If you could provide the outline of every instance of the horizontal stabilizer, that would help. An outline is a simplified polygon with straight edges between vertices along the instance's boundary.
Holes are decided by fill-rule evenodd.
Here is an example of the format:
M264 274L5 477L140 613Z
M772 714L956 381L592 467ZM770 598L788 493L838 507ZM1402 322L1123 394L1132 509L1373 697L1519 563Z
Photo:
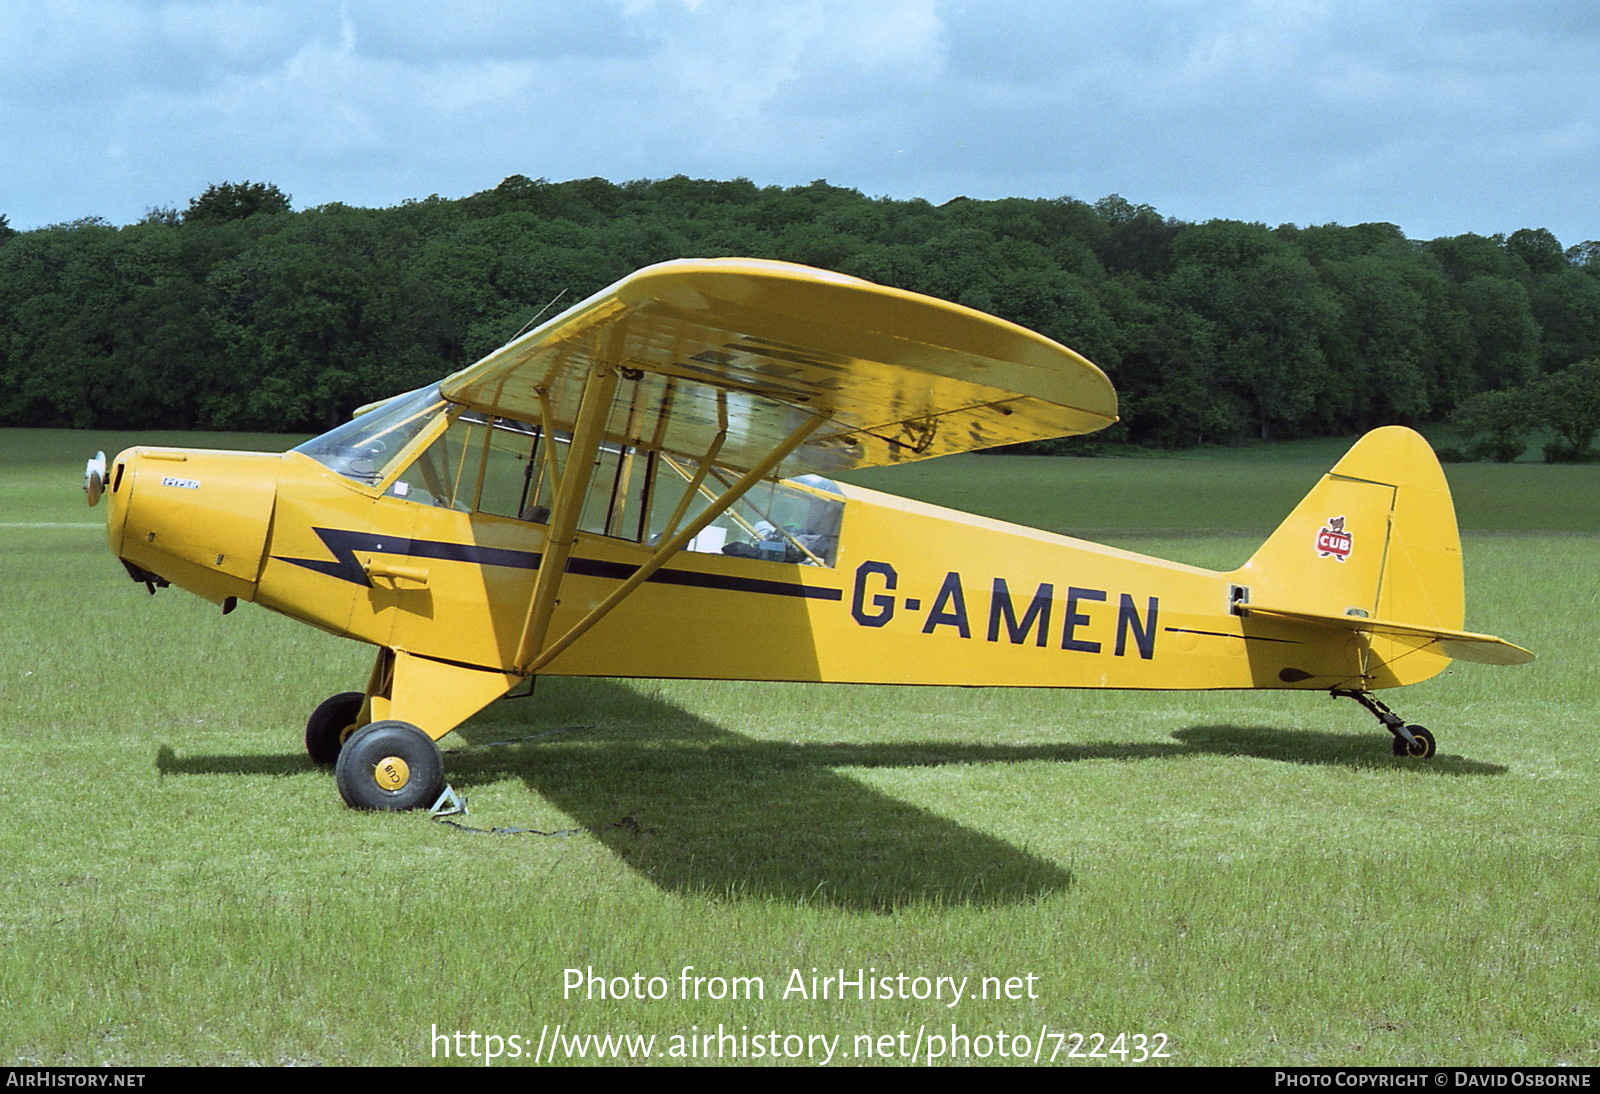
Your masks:
M1388 636L1425 638L1438 644L1439 652L1451 658L1487 664L1504 665L1526 664L1535 659L1530 651L1497 637L1483 634L1401 623L1362 616L1341 615L1291 610L1249 604L1240 606L1240 611L1247 615L1257 615L1339 627L1354 631Z

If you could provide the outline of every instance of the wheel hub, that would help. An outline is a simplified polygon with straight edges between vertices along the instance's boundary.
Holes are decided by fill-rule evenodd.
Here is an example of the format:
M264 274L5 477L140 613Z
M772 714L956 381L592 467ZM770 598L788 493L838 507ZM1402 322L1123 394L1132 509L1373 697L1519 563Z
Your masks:
M390 792L401 790L409 781L411 771L405 760L398 756L390 755L379 761L374 767L374 779L379 787Z

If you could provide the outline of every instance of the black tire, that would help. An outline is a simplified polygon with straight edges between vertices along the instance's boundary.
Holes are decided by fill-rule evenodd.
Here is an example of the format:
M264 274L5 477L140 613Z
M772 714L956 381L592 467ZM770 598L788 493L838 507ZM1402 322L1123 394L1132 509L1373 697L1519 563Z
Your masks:
M1415 759L1429 759L1436 753L1435 739L1429 730L1420 725L1409 725L1405 727L1417 741L1415 745L1408 744L1403 738L1397 735L1393 739L1393 751L1396 756L1407 757Z
M437 800L444 787L442 757L435 743L417 727L405 722L389 720L370 723L348 738L339 754L335 769L336 783L345 804L358 809L400 811L429 806Z
M313 762L321 766L331 766L336 762L344 743L359 727L357 723L365 696L360 692L348 692L335 695L323 701L311 714L306 725L305 738L306 751Z

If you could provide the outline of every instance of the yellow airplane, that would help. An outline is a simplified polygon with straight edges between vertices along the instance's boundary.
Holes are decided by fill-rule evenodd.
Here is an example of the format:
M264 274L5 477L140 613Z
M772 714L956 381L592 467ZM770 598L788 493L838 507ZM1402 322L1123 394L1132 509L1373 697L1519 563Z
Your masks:
M316 763L333 764L342 798L355 808L406 809L433 804L445 788L437 739L532 675L1139 689L1282 688L1325 691L1358 699L1392 734L1397 755L1431 756L1433 735L1403 721L1370 693L1431 678L1453 658L1512 665L1533 656L1505 640L1463 631L1463 578L1454 509L1439 464L1417 433L1391 426L1362 437L1240 570L1218 573L831 482L830 473L1099 429L1116 421L1116 394L1103 372L1072 350L1018 326L954 304L807 267L749 259L671 261L638 271L440 383L363 408L352 420L284 454L141 448L91 460L85 477L91 505L107 494L109 545L137 582L181 586L230 610L242 599L378 648L365 688L326 699L307 721L306 748Z

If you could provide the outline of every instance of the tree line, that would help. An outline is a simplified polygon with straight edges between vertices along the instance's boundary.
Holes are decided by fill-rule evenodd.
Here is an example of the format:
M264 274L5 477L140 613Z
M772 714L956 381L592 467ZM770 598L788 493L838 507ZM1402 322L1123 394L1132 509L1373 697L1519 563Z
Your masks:
M616 184L596 178L555 183L518 176L459 201L433 197L379 210L334 204L298 210L270 183L221 183L183 209L157 209L121 228L95 217L18 233L0 216L0 425L321 431L371 400L433 381L503 344L553 301L566 306L641 266L676 257L752 256L805 263L954 301L1010 319L1075 348L1105 369L1119 390L1123 418L1109 438L1162 447L1349 433L1380 425L1456 420L1474 431L1478 455L1500 456L1533 429L1557 429L1557 458L1586 458L1595 428L1551 425L1550 407L1583 417L1566 396L1600 368L1600 242L1566 248L1546 229L1411 241L1393 224L1270 227L1221 219L1189 224L1123 199L887 200L822 182L787 188L681 177Z

